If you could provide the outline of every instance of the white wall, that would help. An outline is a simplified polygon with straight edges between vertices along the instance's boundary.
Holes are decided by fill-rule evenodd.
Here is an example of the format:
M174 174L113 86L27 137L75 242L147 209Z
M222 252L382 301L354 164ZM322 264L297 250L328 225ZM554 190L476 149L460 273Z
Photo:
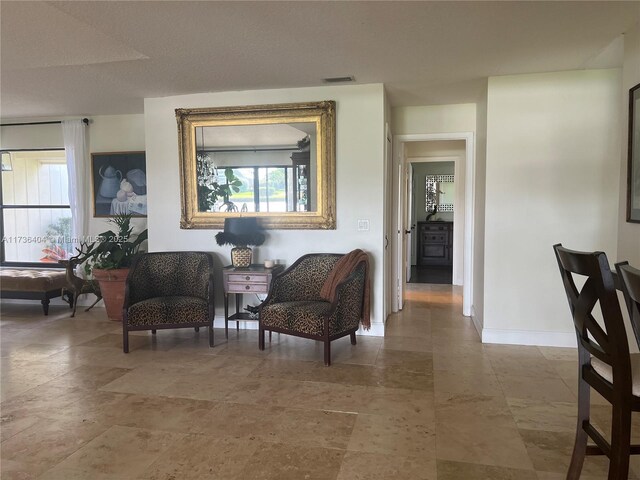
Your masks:
M46 125L39 125L0 127L0 148L9 150L32 149L50 149L63 148L64 145L61 126L60 124L48 124ZM22 123L44 121L51 120L42 118L28 119L9 119L3 118L1 123ZM61 120L57 118L55 120Z
M178 157L178 140L175 113L176 108L210 107L329 100L336 100L336 167L337 189L337 230L270 230L265 244L254 249L254 263L268 259L277 259L289 266L303 254L313 252L347 252L355 248L361 248L371 253L372 279L372 322L381 326L383 322L382 306L383 288L383 201L384 109L384 93L382 84L368 85L213 93L145 99L145 120L149 193L148 225L150 250L200 250L213 252L218 266L229 264L230 248L216 246L213 230L180 230L180 177ZM221 273L218 269L216 294L218 315L222 310ZM371 229L367 232L357 232L357 219L369 219Z
M628 95L629 89L640 83L640 22L624 34L624 57L622 73L621 143L620 195L619 206L618 247L618 261L628 260L635 267L640 268L640 224L626 222L627 208L627 193L628 139Z
M490 78L488 86L487 121L484 307L483 341L575 345L575 336L552 248L558 242L578 250L604 250L612 260L616 258L617 245L620 155L620 70L614 69L497 77Z
M438 133L451 132L471 132L475 131L476 123L476 104L455 104L453 105L419 106L405 107L398 107L392 108L393 135L406 134Z

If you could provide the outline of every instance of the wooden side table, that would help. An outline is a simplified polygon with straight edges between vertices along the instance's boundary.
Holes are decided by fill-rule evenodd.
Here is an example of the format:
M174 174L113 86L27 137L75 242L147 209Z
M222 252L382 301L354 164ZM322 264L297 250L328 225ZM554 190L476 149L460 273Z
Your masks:
M272 268L266 268L262 265L251 265L250 267L244 268L238 268L231 266L224 267L223 272L224 303L225 315L225 337L228 338L228 321L236 321L236 329L239 330L239 320L252 320L257 321L258 317L253 317L247 312L240 312L242 295L246 293L257 294L268 294L273 276L279 273L284 269L284 265L276 265ZM236 306L235 313L229 316L228 300L231 293L235 295L235 302Z

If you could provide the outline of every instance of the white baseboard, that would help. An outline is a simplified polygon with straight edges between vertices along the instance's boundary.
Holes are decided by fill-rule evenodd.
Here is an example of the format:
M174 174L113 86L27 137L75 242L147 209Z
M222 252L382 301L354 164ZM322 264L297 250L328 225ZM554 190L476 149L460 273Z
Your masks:
M497 344L523 345L536 346L563 347L577 348L577 343L575 332L556 332L534 331L491 329L484 328L481 335L482 343Z
M471 318L474 325L477 331L481 338L482 338L483 325L482 324L481 319L477 316L475 308L472 304L471 309Z
M361 326L357 333L358 335L369 336L384 337L384 333L385 329L384 324L380 323L372 323L370 330L364 330Z

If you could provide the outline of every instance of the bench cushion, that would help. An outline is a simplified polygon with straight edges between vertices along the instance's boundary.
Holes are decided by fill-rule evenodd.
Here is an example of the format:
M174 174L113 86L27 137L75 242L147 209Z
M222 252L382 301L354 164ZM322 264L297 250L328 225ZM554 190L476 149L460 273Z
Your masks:
M67 286L65 270L6 269L4 268L0 270L0 288L4 291L43 292L59 289Z

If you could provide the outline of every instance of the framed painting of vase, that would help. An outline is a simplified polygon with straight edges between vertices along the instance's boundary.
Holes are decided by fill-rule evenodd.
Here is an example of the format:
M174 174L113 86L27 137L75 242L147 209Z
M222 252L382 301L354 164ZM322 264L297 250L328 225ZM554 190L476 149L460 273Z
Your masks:
M94 217L112 217L119 214L130 214L135 217L147 217L147 189L145 152L117 152L91 153L91 176Z

